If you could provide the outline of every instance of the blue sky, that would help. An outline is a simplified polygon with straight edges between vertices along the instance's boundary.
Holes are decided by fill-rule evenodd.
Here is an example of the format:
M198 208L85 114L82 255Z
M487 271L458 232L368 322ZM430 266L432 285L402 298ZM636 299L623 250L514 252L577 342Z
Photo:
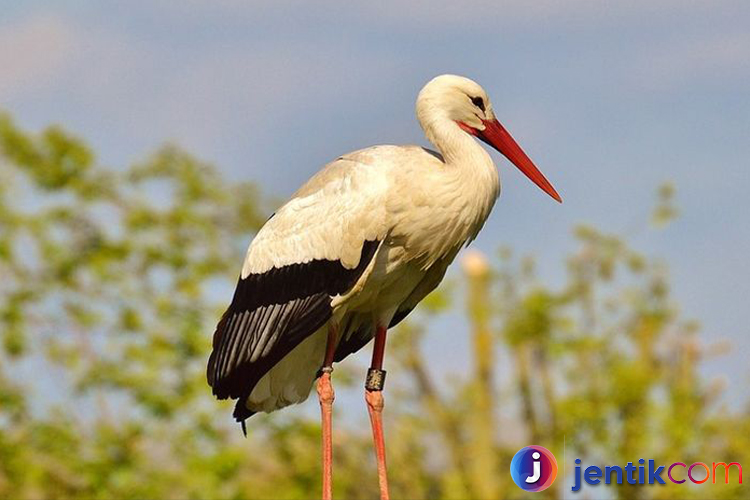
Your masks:
M705 372L729 379L728 399L736 401L750 396L750 331L750 273L746 258L750 251L750 173L750 3L743 1L525 1L399 2L391 0L370 3L197 1L65 2L0 2L0 104L24 126L36 129L57 121L90 141L104 164L118 166L142 158L166 140L174 141L221 168L230 178L255 180L271 195L285 197L322 165L343 152L379 143L425 143L412 111L417 91L432 76L448 72L466 75L480 82L491 96L497 115L565 198L560 207L498 157L504 193L475 246L489 254L502 244L537 255L543 277L559 283L564 272L561 254L572 249L571 224L587 221L609 231L622 231L648 216L657 184L668 179L677 185L682 217L665 231L638 233L634 244L644 252L663 256L670 263L674 292L685 315L702 321L704 341L729 340L732 346L729 356L706 362ZM441 326L429 351L435 358L450 356L460 325L450 319Z

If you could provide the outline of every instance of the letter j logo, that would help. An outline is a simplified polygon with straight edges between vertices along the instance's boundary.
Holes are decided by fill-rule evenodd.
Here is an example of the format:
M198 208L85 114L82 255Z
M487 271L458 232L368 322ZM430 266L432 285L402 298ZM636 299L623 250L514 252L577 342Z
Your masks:
M525 447L518 451L513 458L510 467L511 475L515 483L525 491L534 492L542 491L551 486L555 479L557 474L557 463L555 457L550 451L543 447L534 445Z

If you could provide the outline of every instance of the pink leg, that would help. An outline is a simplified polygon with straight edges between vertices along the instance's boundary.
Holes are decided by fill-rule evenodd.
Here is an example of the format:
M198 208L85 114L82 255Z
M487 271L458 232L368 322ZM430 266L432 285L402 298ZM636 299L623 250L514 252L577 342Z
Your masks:
M323 474L322 483L323 491L322 496L323 500L331 500L332 496L332 408L335 397L335 395L330 378L331 376L329 372L324 372L318 380L317 389L321 409L322 419L322 446Z
M365 397L368 407L368 411L371 423L376 456L381 500L389 500L384 434L382 423L382 412L384 405L384 399L382 393L385 377L385 372L382 368L387 328L378 326L376 332L372 363L367 376Z
M322 373L317 384L317 391L321 408L322 422L322 459L323 463L322 492L322 496L323 500L332 500L332 409L335 395L331 381L332 364L335 351L336 343L337 329L335 325L331 324L329 328L325 360L321 369Z

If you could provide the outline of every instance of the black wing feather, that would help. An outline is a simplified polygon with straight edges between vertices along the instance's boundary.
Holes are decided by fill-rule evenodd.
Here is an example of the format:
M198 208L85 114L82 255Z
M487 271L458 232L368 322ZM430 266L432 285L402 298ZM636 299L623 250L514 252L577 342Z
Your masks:
M339 363L349 355L354 353L365 347L368 342L374 337L374 326L370 323L366 323L361 325L353 332L349 335L343 337L338 344L334 356L334 362Z
M414 307L408 307L406 308L397 310L390 323L388 328L392 328L398 324L404 319L413 311Z
M331 297L348 291L358 280L374 256L379 245L379 241L366 241L363 246L360 261L355 269L347 269L338 261L320 260L274 268L264 273L254 274L239 279L231 304L218 323L213 340L213 351L208 361L207 377L214 394L221 399L240 398L234 416L239 412L246 418L251 413L244 408L244 400L252 391L257 382L277 363L307 337L323 326L332 314Z
M366 346L374 336L374 326L370 323L364 323L348 336L343 337L337 346L334 356L334 362L340 362L351 354L355 353ZM413 311L414 307L409 307L397 310L389 325L389 329L394 327L399 323Z

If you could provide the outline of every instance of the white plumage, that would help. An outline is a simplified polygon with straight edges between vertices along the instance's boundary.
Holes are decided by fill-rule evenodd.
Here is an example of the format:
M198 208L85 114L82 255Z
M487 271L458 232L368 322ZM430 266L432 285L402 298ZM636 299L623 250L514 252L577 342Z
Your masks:
M417 117L429 141L438 149L437 153L418 146L377 146L344 155L320 170L262 227L248 249L234 301L217 329L208 377L217 396L238 398L238 421L258 411L269 411L306 400L324 356L328 325L333 321L341 330L340 343L353 342L354 347L342 346L339 358L372 337L376 325L387 326L404 316L438 285L461 246L475 238L488 216L500 192L499 176L492 160L475 136L495 146L554 198L560 197L529 161L498 123L487 95L477 83L459 76L444 75L431 80L420 93L416 105ZM308 322L310 331L288 335L290 325ZM343 289L326 281L333 274L349 281ZM239 290L244 282L252 283L252 290ZM279 298L263 302L263 294ZM307 299L323 295L326 301ZM308 289L294 294L299 285ZM274 350L284 353L275 360ZM285 337L294 337L289 346Z

